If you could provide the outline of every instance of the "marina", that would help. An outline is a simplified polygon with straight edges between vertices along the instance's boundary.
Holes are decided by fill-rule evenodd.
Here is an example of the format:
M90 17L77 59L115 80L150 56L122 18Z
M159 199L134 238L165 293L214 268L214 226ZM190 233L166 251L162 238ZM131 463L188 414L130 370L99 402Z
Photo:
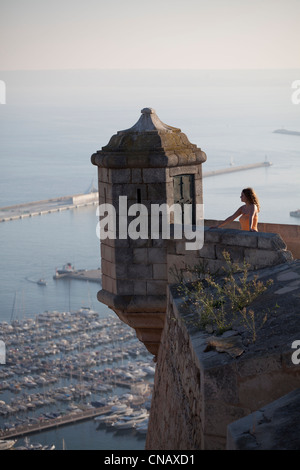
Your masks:
M17 439L21 437L103 416L108 417L116 430L134 430L142 434L146 432L146 420L149 411L155 368L143 344L137 340L133 331L114 316L99 318L98 313L88 308L82 308L74 312L44 312L31 319L0 323L0 337L6 346L6 363L0 367L0 437L1 441ZM112 423L112 417L121 418L121 411L128 413L124 425ZM144 413L139 422L135 416ZM131 423L127 418L132 414ZM101 424L95 420L95 425ZM143 425L139 430L138 424Z

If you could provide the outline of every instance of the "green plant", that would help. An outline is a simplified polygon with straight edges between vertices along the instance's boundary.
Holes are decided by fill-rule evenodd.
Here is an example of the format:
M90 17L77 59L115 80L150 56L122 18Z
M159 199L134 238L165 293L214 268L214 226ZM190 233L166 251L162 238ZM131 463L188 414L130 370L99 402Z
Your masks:
M255 276L249 279L249 265L245 262L240 266L232 262L228 253L224 250L223 255L226 263L225 272L223 276L206 273L204 279L199 279L190 283L180 282L177 291L184 299L186 304L196 313L196 319L194 319L193 324L203 329L208 325L212 325L214 329L219 334L230 328L235 321L240 321L252 335L252 341L256 340L258 328L261 328L268 318L266 313L262 320L256 316L253 310L248 308L256 298L265 292L272 283L272 280L268 280L265 284ZM189 268L189 272L194 272L197 270Z

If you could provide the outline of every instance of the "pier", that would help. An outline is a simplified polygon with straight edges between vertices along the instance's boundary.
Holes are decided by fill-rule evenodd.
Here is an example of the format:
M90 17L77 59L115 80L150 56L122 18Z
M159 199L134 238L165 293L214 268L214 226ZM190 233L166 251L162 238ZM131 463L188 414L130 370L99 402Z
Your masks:
M111 406L103 406L91 409L84 409L80 412L71 412L62 416L56 418L41 420L37 423L33 424L20 425L15 427L15 429L6 431L4 433L0 433L0 439L14 439L19 438L26 435L35 434L38 432L47 431L51 429L59 427L77 423L110 413L111 409ZM134 406L139 406L143 404L145 400L138 399L131 403Z
M98 192L94 191L86 194L79 194L31 202L9 206L3 207L0 208L0 222L22 219L28 217L39 216L55 212L60 212L66 210L70 210L97 204L98 202Z
M94 270L75 270L69 273L66 273L57 275L57 274L52 277L56 280L63 278L82 280L93 282L101 282L102 278L102 273L101 269L96 269Z
M35 424L29 424L16 426L14 430L10 430L0 434L1 439L12 439L19 438L26 435L33 434L66 425L70 424L74 424L109 412L111 407L107 406L106 407L84 410L80 413L70 413L66 415L51 419L39 422Z
M98 191L93 191L86 194L79 194L73 195L26 203L3 207L0 208L0 222L12 221L29 217L39 216L55 212L60 212L66 210L70 210L88 206L89 205L94 205L98 204ZM248 170L261 167L269 167L273 163L266 161L258 163L255 163L247 165L233 166L226 168L204 172L203 177L208 177L235 172Z
M247 165L235 166L234 165L227 168L205 172L203 172L203 177L208 177L223 174L235 172L248 170L257 168L262 167L268 167L272 165L272 163L267 161L263 161L265 162L251 164Z

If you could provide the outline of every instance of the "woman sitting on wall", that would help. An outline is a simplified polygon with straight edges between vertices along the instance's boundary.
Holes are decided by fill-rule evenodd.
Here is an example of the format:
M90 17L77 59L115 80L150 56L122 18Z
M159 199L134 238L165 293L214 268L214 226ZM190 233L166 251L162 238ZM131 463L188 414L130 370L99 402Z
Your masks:
M258 232L257 226L258 222L258 213L260 209L259 201L257 196L252 188L246 188L242 190L240 198L245 204L238 209L235 213L222 222L216 226L209 228L218 228L222 227L228 223L233 221L239 216L240 216L239 220L241 228L241 230L252 231Z

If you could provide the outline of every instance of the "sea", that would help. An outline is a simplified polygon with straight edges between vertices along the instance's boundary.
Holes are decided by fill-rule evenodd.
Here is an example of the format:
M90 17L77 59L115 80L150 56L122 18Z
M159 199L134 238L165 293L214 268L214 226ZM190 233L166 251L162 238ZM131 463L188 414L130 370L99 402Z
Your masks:
M0 207L85 192L92 185L97 186L97 169L89 161L92 154L103 147L117 131L130 128L138 121L142 108L152 107L164 123L181 129L192 143L201 148L208 155L202 171L227 168L233 165L244 165L269 161L272 166L203 178L204 216L208 219L223 219L230 215L239 207L241 189L251 186L255 189L261 203L260 222L300 225L300 219L290 216L290 212L300 208L300 136L274 133L278 128L300 132L300 105L293 101L293 82L300 79L300 69L294 70L101 70L1 71L0 78L5 85L5 103L0 105ZM44 311L74 311L84 306L96 310L102 319L112 313L107 307L97 301L98 284L80 281L54 281L55 269L70 261L78 269L95 269L101 266L100 244L96 234L96 206L87 207L0 223L0 322L34 317ZM54 443L60 449L63 439L67 449L143 449L145 441L130 434L115 435L104 430L95 430L94 420L38 434L37 439L46 443ZM38 286L34 280L47 279L47 286Z

